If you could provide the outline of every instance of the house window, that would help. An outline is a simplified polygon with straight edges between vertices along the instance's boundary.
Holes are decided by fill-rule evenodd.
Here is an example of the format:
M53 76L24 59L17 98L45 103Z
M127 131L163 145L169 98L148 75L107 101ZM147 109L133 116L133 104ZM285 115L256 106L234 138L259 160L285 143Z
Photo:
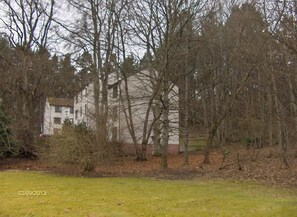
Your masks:
M62 125L61 124L61 118L55 117L54 118L54 124Z
M74 112L74 108L72 107L70 107L70 114L73 114Z
M116 106L112 108L112 117L113 121L116 121L118 117L118 107Z
M79 118L78 117L78 110L76 110L75 113L75 119Z
M55 112L58 113L62 113L62 107L60 106L55 106Z
M118 96L118 85L115 85L113 88L113 95L112 95L115 100Z

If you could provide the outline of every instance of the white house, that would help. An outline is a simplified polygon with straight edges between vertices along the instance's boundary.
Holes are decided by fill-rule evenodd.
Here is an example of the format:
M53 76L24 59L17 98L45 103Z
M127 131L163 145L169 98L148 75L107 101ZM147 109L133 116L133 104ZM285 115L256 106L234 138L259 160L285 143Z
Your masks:
M109 85L108 99L109 107L108 130L110 140L122 143L127 152L134 150L132 145L133 141L129 129L129 124L127 124L127 113L128 109L127 98L129 97L131 103L130 106L131 108L133 125L135 130L135 136L138 144L141 144L146 113L149 108L148 125L148 130L155 121L153 110L154 106L161 106L155 99L150 108L149 105L149 101L153 93L154 89L152 86L152 79L149 71L144 70L134 75L127 77L128 97L125 93L125 82L121 79L113 78ZM74 108L75 112L74 119L74 123L84 122L91 128L95 127L94 120L94 105L93 84L91 83L75 96L74 103ZM173 152L178 152L179 148L179 122L178 99L177 88L173 87L170 93L170 112L169 116L170 122L169 150ZM148 150L153 151L152 140L154 134L153 130L151 130L148 145ZM157 118L162 121L162 116ZM162 125L160 129L162 132Z
M48 97L45 104L44 117L43 125L42 127L42 131L44 135L51 135L55 133L60 131L65 120L67 119L71 122L73 123L74 119L73 99L59 98Z
M88 85L74 96L74 124L79 124L83 122L90 128L93 129L95 128L95 120L94 113L95 115L94 98L94 86L92 82L91 81ZM111 75L109 78L109 83L112 84L116 83L117 80L116 77Z
M90 83L74 97L74 124L79 124L83 122L89 127L92 128L95 126L94 123L94 96L93 83Z

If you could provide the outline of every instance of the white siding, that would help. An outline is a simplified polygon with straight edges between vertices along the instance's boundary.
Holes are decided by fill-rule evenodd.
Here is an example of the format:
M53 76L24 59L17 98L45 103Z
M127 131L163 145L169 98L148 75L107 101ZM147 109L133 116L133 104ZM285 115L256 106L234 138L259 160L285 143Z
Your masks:
M142 72L128 78L128 83L129 93L131 101L131 105L136 136L138 143L141 143L144 123L146 113L149 105L148 104L150 98L153 93L152 85L150 79L150 75L148 71L142 71ZM170 111L169 116L170 124L169 122L170 131L169 144L179 144L179 121L178 102L178 98L177 89L175 86L170 93ZM122 111L121 116L121 123L120 134L121 142L128 143L133 143L132 139L129 132L125 119L124 113ZM154 119L152 108L149 114L149 125L151 125ZM127 102L123 101L122 108L123 110L123 107L127 109ZM122 83L120 88L124 89L124 84ZM149 139L149 144L151 144L153 140ZM151 134L152 137L152 131Z
M153 93L153 90L149 76L150 76L149 71L141 71L141 72L129 77L128 80L129 95L131 99L132 107L133 121L137 139L138 142L141 143L142 137L143 124L148 106L149 99ZM133 143L131 136L129 132L124 113L124 109L127 109L127 103L125 100L125 96L123 95L124 100L121 102L119 92L121 88L122 95L124 92L124 82L117 82L116 76L113 76L111 85L108 92L109 112L108 127L109 139L112 140L114 129L118 130L116 134L117 141L125 143ZM94 121L94 104L93 83L92 82L74 97L74 123L78 124L82 122L86 122L87 126L94 129L95 126ZM170 131L169 144L179 144L179 123L178 100L177 88L175 86L170 94L170 112L169 116L170 122ZM118 93L116 98L114 98L113 90L115 86L118 86ZM153 120L153 113L151 109L149 116L149 124L151 124ZM117 107L118 114L116 119L113 118L114 108ZM148 143L152 143L151 138ZM87 111L84 109L87 108Z
M48 99L46 101L44 113L43 133L43 134L47 135L51 135L55 133L53 132L56 130L61 130L63 124L66 119L73 120L74 120L74 117L72 112L71 114L71 109L72 108L68 107L61 106L61 112L56 112L55 109L55 105L50 105ZM61 122L60 124L55 123L55 118L60 118Z
M80 92L74 97L74 123L77 124L84 122L90 127L94 127L94 100L93 83L91 83L87 86Z

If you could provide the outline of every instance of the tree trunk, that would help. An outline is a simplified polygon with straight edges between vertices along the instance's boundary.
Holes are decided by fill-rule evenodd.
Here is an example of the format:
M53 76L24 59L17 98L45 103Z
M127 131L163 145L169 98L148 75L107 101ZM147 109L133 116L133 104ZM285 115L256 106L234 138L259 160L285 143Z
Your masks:
M277 115L278 136L279 155L281 161L288 167L288 163L286 157L287 145L288 141L287 130L285 126L284 126L281 106L277 96L277 90L274 76L272 73L272 80L273 88L274 92L275 104Z
M297 108L295 100L294 91L293 85L292 82L293 78L292 80L292 75L288 75L289 88L290 98L291 109L293 117L295 124L295 130L297 133Z
M155 122L153 126L153 156L160 156L161 154L160 140L161 130L160 112L160 106L158 104L153 107L153 111Z
M161 168L163 169L167 169L168 167L168 158L167 160L168 154L168 150L169 132L169 88L168 81L164 80L166 81L163 81L163 114L163 125L162 138L161 149L162 153L161 158Z
M269 86L267 87L268 91L268 130L269 146L272 147L273 145L273 126L272 119L273 103L273 98L271 90L271 87Z
M189 98L188 100L189 92L189 80L188 75L185 75L185 92L184 109L184 129L184 163L185 165L189 165L189 156L188 152L189 136L189 128L188 124L189 120Z
M206 101L206 97L203 91L202 93L202 97L201 101L202 99L203 114L203 125L205 129L208 129L208 115Z
M102 90L101 105L101 112L100 116L101 124L100 122L101 128L101 141L103 144L101 145L105 145L107 144L108 136L108 128L107 124L108 116L108 71L101 75ZM110 63L105 63L108 64Z
M93 55L92 53L93 59L93 74L92 78L93 82L94 97L95 121L95 128L96 126L95 132L96 138L96 142L100 147L101 139L101 135L100 135L102 130L100 112L100 89L99 76L102 63L101 59L100 48L100 44L99 40L100 34L100 29L98 29L97 11L98 9L94 2L91 2L92 23L93 27L94 27L93 40Z
M213 126L208 132L208 136L206 146L204 152L204 159L202 163L203 164L209 164L210 162L209 156L211 147L216 133L216 128L217 128L214 124Z
M125 116L125 118L129 133L131 136L135 150L136 156L136 160L141 160L142 158L142 152L137 142L134 125L132 113L131 103L131 99L129 93L128 85L127 76L125 73L123 76L124 86L125 93L124 91L125 96L123 98L122 92L122 88L120 88L120 95L123 107L123 111ZM124 99L127 103L127 105L125 105Z

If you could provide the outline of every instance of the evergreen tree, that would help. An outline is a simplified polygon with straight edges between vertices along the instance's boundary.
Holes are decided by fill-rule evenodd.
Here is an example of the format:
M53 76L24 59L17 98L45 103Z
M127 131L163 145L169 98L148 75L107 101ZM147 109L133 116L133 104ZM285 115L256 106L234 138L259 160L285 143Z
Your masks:
M17 150L15 146L15 143L12 142L11 137L11 131L9 125L10 127L10 120L6 112L5 112L1 102L0 103L0 157L5 157L12 154L16 154L17 152Z

